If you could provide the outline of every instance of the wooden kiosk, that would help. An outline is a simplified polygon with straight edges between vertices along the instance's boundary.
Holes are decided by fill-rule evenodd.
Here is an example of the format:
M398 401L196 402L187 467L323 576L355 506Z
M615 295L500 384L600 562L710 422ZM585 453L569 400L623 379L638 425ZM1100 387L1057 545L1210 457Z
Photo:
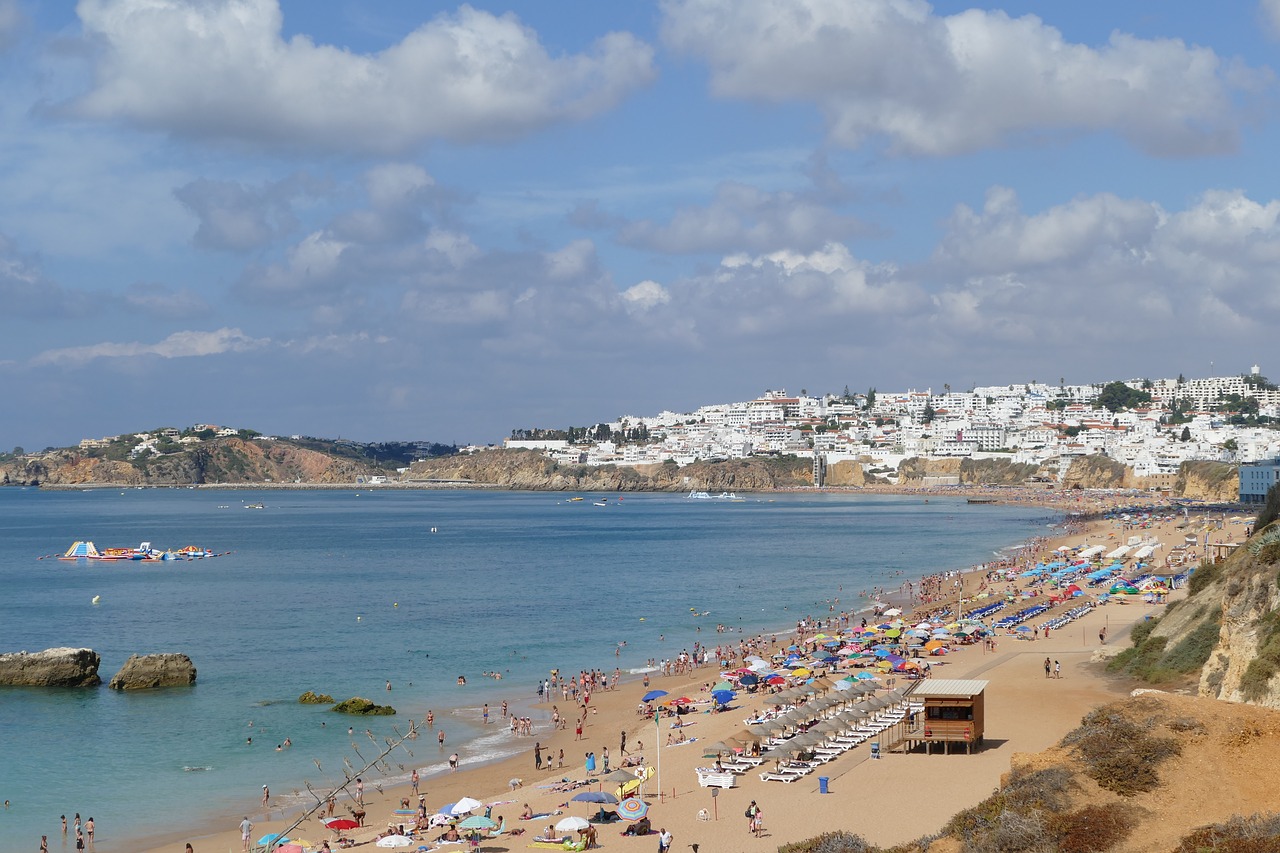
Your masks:
M945 753L949 753L949 745L953 743L964 744L966 753L970 753L975 745L981 747L984 734L984 691L989 682L982 680L945 679L930 678L920 683L911 695L912 701L923 703L922 718L911 728L908 749L923 742L927 755L934 743L943 743Z

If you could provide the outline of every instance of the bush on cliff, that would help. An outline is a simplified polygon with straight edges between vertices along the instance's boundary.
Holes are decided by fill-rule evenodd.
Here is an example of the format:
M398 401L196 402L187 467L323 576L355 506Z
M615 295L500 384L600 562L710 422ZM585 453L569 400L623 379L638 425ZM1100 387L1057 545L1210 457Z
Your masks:
M339 713L368 716L381 715L396 715L396 710L390 706L378 706L366 698L354 697L334 706L331 711Z

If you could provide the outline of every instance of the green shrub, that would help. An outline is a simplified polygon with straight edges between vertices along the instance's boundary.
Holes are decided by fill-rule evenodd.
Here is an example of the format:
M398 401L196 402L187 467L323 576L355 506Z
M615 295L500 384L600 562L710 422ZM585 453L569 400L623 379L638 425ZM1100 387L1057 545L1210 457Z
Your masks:
M1223 564L1204 560L1191 573L1188 579L1188 596L1194 596L1222 576Z
M804 840L783 845L778 848L779 853L875 853L875 848L871 847L862 837L843 831L835 831Z
M1256 656L1248 665L1241 678L1240 685L1241 693L1247 701L1255 701L1264 695L1272 678L1280 669L1280 613L1272 611L1260 618L1257 624L1260 640Z
M1201 623L1181 640L1159 660L1157 667L1179 673L1192 673L1203 667L1216 647L1220 636L1220 630L1217 618L1210 618Z

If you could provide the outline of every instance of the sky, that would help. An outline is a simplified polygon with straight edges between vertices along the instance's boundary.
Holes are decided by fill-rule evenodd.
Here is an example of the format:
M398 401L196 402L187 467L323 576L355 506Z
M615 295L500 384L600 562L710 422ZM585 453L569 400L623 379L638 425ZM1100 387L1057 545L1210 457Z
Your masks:
M1256 364L1279 375L1280 279L1280 0L962 4L913 0L699 0L434 3L430 0L0 0L0 447L32 449L143 429L204 423L359 440L499 441L516 428L563 427L752 398L771 388L813 394L1045 382L1242 374Z

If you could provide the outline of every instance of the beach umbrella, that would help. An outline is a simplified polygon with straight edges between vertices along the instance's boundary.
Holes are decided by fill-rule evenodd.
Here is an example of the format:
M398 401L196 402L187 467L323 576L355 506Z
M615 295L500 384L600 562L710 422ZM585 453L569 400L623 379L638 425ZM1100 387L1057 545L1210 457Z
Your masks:
M482 815L473 815L460 822L457 826L461 829L470 829L477 830L492 829L498 826L493 820Z
M618 797L603 791L585 791L575 795L570 799L573 801L604 804L617 804L619 801Z
M278 833L276 834L268 834L259 839L257 843L260 845L279 844L289 843L290 839Z
M667 691L660 690L651 690L644 694L642 698L642 702L650 702L660 697L668 695Z
M751 686L759 683L760 677L754 673L749 673L742 675L739 679L739 684L747 686Z
M448 813L456 816L469 813L475 810L483 807L484 803L469 797L464 797L453 804Z
M625 820L630 821L636 821L643 817L647 814L650 805L636 797L631 797L622 801L617 810L617 814Z
M338 831L357 828L361 825L357 821L347 818L334 818L323 822L324 826L329 829L334 831Z
M724 679L714 685L712 688L712 692L723 690L734 690L734 685Z
M690 704L694 701L690 698L685 696L682 696L667 700L662 704L669 705L685 705Z
M736 694L730 690L716 690L711 693L712 697L717 704L726 705L736 697Z
M281 845L275 849L275 853L305 853L305 848L296 842L292 841L290 843Z
M587 828L590 824L586 819L575 816L570 816L564 818L555 824L555 830L562 832L570 832L579 831Z
M635 781L636 777L632 772L625 770L617 769L602 777L602 781L608 781L620 785L628 782Z
M390 835L379 839L375 843L377 847L384 848L401 848L408 847L415 843L411 838L401 835Z

